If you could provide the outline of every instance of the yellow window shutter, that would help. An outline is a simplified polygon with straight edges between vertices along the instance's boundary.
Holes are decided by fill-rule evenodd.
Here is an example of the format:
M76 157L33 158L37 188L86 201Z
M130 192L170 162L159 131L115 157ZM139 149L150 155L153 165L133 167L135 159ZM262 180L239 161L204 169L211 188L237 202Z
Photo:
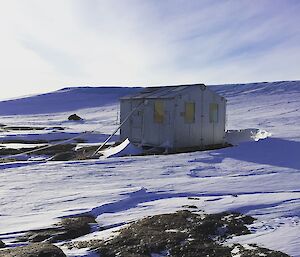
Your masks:
M217 123L218 121L218 104L216 103L210 103L209 108L209 119L210 123Z
M154 122L157 123L163 123L164 121L164 102L161 100L156 100L154 103Z
M193 102L186 102L185 105L185 122L188 123L194 123L195 121L195 103Z

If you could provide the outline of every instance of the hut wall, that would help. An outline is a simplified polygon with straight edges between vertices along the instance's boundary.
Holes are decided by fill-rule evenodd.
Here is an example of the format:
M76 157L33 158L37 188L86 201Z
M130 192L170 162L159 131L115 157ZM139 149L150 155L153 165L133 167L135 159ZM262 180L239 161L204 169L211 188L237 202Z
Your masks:
M172 118L174 106L174 102L170 99L148 99L147 103L144 107L144 117L143 140L143 145L173 147L173 118Z
M136 110L126 123L121 128L120 135L120 139L124 140L128 137L130 141L144 145L172 148L199 147L205 148L207 146L223 144L225 135L226 109L226 100L217 94L203 86L196 86L187 88L181 91L175 97L171 98L139 99L125 99L121 100L120 109L120 121L122 122L131 111L142 102L146 103Z

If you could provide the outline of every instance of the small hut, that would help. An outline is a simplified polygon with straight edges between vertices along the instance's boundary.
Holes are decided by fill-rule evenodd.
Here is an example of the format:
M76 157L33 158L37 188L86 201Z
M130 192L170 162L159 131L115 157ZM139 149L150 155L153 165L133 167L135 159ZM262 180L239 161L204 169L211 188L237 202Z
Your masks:
M121 125L120 136L120 140L124 141L127 137L133 143L142 146L158 147L168 149L172 151L179 151L187 148L191 149L206 149L223 146L225 142L226 104L226 99L211 90L203 84L188 85L157 87L150 87L134 95L123 97L120 100L120 122L125 124Z

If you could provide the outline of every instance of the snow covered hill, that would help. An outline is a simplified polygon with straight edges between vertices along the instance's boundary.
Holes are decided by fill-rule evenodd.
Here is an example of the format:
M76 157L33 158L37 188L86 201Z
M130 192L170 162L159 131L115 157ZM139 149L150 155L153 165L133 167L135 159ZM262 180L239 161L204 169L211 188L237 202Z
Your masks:
M93 233L77 240L105 237L110 232L126 223L148 215L171 212L193 205L209 213L232 210L254 216L257 220L250 228L254 234L232 238L229 243L256 243L262 246L281 251L295 257L300 256L300 158L300 81L257 83L238 85L220 85L211 87L228 99L228 129L260 128L270 132L272 136L264 140L243 143L235 147L209 151L157 156L129 157L82 161L35 163L22 162L9 164L0 164L0 239L11 245L16 236L29 229L47 227L57 222L59 217L82 213L91 213L96 217L100 226L107 226L113 229ZM66 126L66 132L78 133L98 127L102 136L115 130L118 111L118 97L140 89L117 88L113 90L97 88L74 88L66 89L45 95L8 101L0 103L0 123L8 125L52 126ZM59 244L68 256L87 256L87 249L69 249ZM75 124L66 120L67 115L75 112L85 118L84 122ZM26 137L30 132L9 132L16 137L18 133ZM33 132L43 138L43 132ZM3 132L1 136L10 136ZM92 141L98 141L96 136Z
M136 92L140 88L100 87L75 87L73 88L64 88L54 92L22 98L4 101L0 102L0 115L14 115L37 114L52 113L74 111L79 109L103 106L109 104L116 103L120 97Z
M265 83L255 83L247 84L227 85L213 86L214 90L227 98L228 102L228 129L245 128L257 127L268 131L272 133L274 137L289 138L299 141L300 137L299 129L300 123L300 108L299 104L300 98L300 81L279 81L281 82Z

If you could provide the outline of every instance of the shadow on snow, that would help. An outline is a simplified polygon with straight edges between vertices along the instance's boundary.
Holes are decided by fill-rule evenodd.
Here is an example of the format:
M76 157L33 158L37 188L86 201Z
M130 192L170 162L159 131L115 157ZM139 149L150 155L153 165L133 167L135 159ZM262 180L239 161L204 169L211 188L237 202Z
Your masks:
M278 138L266 138L268 139L261 140L257 142L251 142L243 143L236 147L232 147L224 149L217 150L210 153L210 156L213 158L207 160L199 159L199 162L214 163L220 163L226 158L230 158L238 160L274 166L294 169L299 170L300 168L300 142L294 141Z

